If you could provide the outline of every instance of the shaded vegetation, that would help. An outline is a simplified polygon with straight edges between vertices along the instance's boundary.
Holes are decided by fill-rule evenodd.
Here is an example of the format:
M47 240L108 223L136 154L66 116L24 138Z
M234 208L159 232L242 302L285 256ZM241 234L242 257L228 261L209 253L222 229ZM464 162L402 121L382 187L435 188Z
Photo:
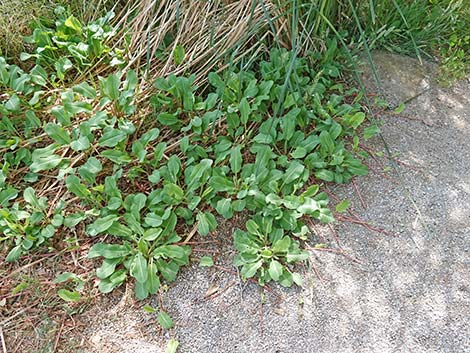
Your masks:
M234 232L235 262L243 279L253 278L262 286L274 280L287 287L303 284L295 264L309 258L304 246L309 240L312 222L331 223L350 206L346 199L332 207L324 190L327 183L344 183L366 174L368 153L360 142L376 135L380 129L370 121L363 91L352 88L358 52L384 49L426 59L441 58L443 82L468 75L469 27L464 1L377 0L361 2L360 6L351 1L133 1L114 4L99 0L91 6L83 1L63 2L23 2L19 12L15 0L2 2L0 26L0 207L0 245L4 261L26 263L33 257L50 252L60 255L85 249L79 261L99 258L100 264L93 276L64 271L53 281L59 297L73 307L91 298L91 280L96 275L100 292L108 293L132 278L137 298L142 299L158 292L162 282L175 280L180 267L189 263L191 252L190 240L197 232L202 237L217 230L218 223L243 211L248 220ZM2 298L19 297L23 289L11 282L2 284ZM172 319L160 314L165 328ZM212 260L206 257L203 266L212 266Z

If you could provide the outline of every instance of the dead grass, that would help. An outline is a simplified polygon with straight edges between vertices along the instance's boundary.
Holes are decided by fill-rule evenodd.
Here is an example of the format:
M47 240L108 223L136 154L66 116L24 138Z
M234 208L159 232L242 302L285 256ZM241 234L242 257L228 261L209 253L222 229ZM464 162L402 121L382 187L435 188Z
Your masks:
M128 67L139 68L147 73L147 82L151 83L155 78L175 74L191 73L196 75L196 82L201 83L212 69L219 70L242 59L247 62L261 51L267 50L265 43L274 38L280 38L284 44L290 41L283 36L286 25L280 15L281 10L271 1L244 0L238 1L196 1L192 0L172 1L143 0L130 2L118 17L119 28L124 28L117 36L116 47L128 47ZM185 58L179 65L175 62L173 54L179 48L184 48Z
M9 353L44 352L81 352L77 349L81 346L79 331L82 325L76 317L94 303L98 293L95 283L91 280L95 264L85 258L89 244L85 243L82 247L60 252L24 257L16 264L6 263L2 255L0 262L0 327L2 332L3 350ZM72 271L80 275L85 281L85 285L80 302L76 303L68 303L61 299L57 294L58 289L64 288L67 284L55 284L54 280L58 274Z
M2 0L0 3L0 55L14 59L18 57L19 53L25 50L25 45L21 36L29 35L31 32L29 25L32 21L40 17L46 16L52 9L52 2L48 0Z

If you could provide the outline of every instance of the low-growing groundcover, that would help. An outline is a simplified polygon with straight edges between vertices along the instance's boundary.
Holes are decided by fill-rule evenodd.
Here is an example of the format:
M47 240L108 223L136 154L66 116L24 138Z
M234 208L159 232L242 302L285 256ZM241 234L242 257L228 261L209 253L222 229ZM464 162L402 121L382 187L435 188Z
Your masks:
M200 89L194 85L194 76L171 76L154 81L156 93L140 101L139 74L132 70L121 71L125 64L120 51L109 49L103 40L114 30L108 25L110 14L86 26L59 9L56 28L37 28L29 39L36 47L32 54L22 55L22 60L35 60L35 66L27 72L0 57L0 83L2 88L0 134L2 157L0 175L0 225L2 246L8 248L7 261L17 261L22 255L46 251L53 245L63 249L87 236L95 239L87 257L103 259L96 272L101 292L108 293L131 278L135 279L135 293L139 300L157 292L162 280L174 281L181 266L188 264L191 248L183 241L194 227L203 236L217 229L218 219L231 218L236 212L247 212L249 220L233 236L238 253L235 263L244 279L255 277L261 285L273 280L287 287L302 283L292 264L308 259L302 244L309 232L304 219L311 218L327 223L334 220L326 194L320 190L324 182L344 183L357 175L365 175L368 169L360 160L359 138L375 135L376 126L361 129L366 117L355 93L336 83L340 66L332 62L319 65L314 56L298 58L293 50L273 49L266 58L255 62L252 70L232 69L208 75L209 86ZM97 80L77 77L96 60L104 60L115 70ZM79 301L81 285L72 274L65 274L59 282L70 280L60 296L69 301ZM175 53L175 61L181 60L185 52ZM331 50L336 50L336 41L330 41Z
M248 220L234 232L235 262L243 278L265 284L274 280L285 286L302 283L295 264L306 260L310 221L333 222L332 206L323 190L326 183L347 183L352 177L367 173L360 141L377 134L377 126L368 124L360 93L343 84L346 56L349 69L358 50L380 48L427 57L439 48L450 77L469 71L465 59L468 33L462 1L378 0L360 3L339 0L233 1L194 2L190 1L144 0L120 2L46 1L44 11L26 11L30 26L4 26L0 20L1 44L0 76L0 252L4 266L0 266L0 314L7 313L6 328L16 335L33 318L43 323L18 338L47 341L45 346L30 351L56 351L66 317L80 312L89 304L95 302L96 287L107 293L125 283L133 286L139 299L165 291L165 283L175 279L180 268L190 261L192 234L219 236L218 225L231 218ZM156 319L164 329L173 327L172 319L160 308ZM114 17L104 9L115 5L124 10ZM215 260L206 256L200 259L201 266L212 266ZM175 352L178 342L170 339L167 352ZM341 212L349 205L345 199L334 207ZM59 2L71 8L52 7ZM23 44L19 34L28 34Z

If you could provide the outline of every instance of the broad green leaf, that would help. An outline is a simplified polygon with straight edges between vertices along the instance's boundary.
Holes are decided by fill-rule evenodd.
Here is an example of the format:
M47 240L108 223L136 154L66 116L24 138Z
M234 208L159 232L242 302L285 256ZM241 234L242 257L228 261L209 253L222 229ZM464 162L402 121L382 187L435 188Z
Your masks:
M54 62L54 66L56 70L58 78L62 81L65 77L65 73L73 67L73 63L68 59L69 58L63 57Z
M132 160L129 154L125 152L118 150L114 149L110 149L102 152L101 153L102 156L107 158L113 162L117 164L126 164L130 162Z
M64 223L63 221L65 227L73 228L74 227L86 218L86 216L82 213L75 213L67 215L64 219Z
M82 26L79 20L72 15L65 20L64 25L69 28L70 28L79 33L81 33L82 29Z
M35 208L38 209L42 209L42 208L36 195L35 196L35 191L32 187L28 187L24 190L23 195L24 200Z
M118 220L119 216L113 214L104 217L100 217L96 219L93 223L87 226L87 233L91 236L96 236L96 235L104 232L108 229L110 228L114 221Z
M4 105L5 109L6 109L11 112L16 112L20 110L20 105L21 103L18 96L15 94L13 94Z
M121 258L116 258L112 259L105 259L100 267L96 270L96 274L99 279L104 279L112 275L115 271L116 266L121 262Z
M362 112L358 112L353 115L353 116L349 118L350 124L354 129L358 128L362 123L365 119L365 114Z
M320 214L318 217L319 220L323 223L330 223L334 221L334 218L332 213L330 209L326 208L320 210Z
M183 46L181 45L177 45L174 50L173 54L173 58L175 65L179 65L183 62L185 55L185 50Z
M10 186L7 187L7 188L1 191L0 192L0 206L5 207L7 206L9 201L15 199L18 195L18 190Z
M157 128L153 128L149 130L142 135L139 140L141 141L144 146L146 146L148 143L157 139L160 133L160 130Z
M166 348L165 353L176 353L177 351L178 345L179 347L179 342L176 340L172 338L168 341Z
M321 208L320 203L315 200L311 198L305 197L303 204L297 207L297 211L301 213L302 214L306 214L311 215L315 212L319 210Z
M154 256L162 256L166 258L182 258L186 256L186 252L185 252L183 247L175 245L162 245L157 248L153 253Z
M96 90L92 87L85 81L82 82L72 87L72 90L77 93L78 93L87 98L91 99L95 99L96 97Z
M304 165L299 162L295 160L290 163L290 164L283 177L284 184L288 184L295 181L301 176L305 169Z
M235 188L234 184L228 177L218 176L214 176L210 179L209 183L212 188L217 192L227 191L229 192L234 190Z
M167 165L168 171L171 177L173 182L176 182L178 173L180 172L181 168L181 162L179 158L175 155L171 156L167 163Z
M136 281L135 284L135 288L134 286L136 298L139 300L143 300L147 298L149 296L149 292L145 283L140 282Z
M227 199L222 199L218 201L216 207L216 211L225 218L230 218L233 216L233 212L231 206L231 199L225 198Z
M104 133L98 141L99 146L104 147L114 147L118 144L123 141L127 138L127 134L124 131L116 129L109 129Z
M117 75L116 74L112 74L105 78L101 78L100 81L101 90L103 95L111 99L112 100L117 100L119 96L120 92L119 94L120 81Z
M89 147L90 149L90 142L88 138L86 136L82 135L77 139L72 141L71 140L70 147L75 151L83 151L88 149Z
M259 261L252 263L244 264L241 270L241 274L244 279L253 277L261 266L262 266L263 262L264 261L260 260Z
M144 305L143 310L147 313L155 313L157 310L149 305Z
M247 124L251 110L250 106L246 98L244 97L243 97L240 102L239 107L241 117L241 121L243 124Z
M288 252L291 244L291 240L290 237L286 236L278 240L273 244L273 248L272 248L275 253L281 253Z
M175 280L179 269L179 266L174 262L166 262L162 260L161 260L157 262L157 267L162 276L163 276L165 280L170 281L170 282Z
M38 91L34 92L33 96L28 102L29 105L33 107L39 103L41 96L46 92L41 90L42 91Z
M109 234L125 239L130 239L133 234L132 230L129 228L118 222L114 222L107 230L106 232Z
M76 281L81 281L81 280L76 274L69 272L65 272L56 276L56 277L53 282L54 283L61 283L65 282L69 280Z
M182 201L184 198L184 192L182 188L175 184L171 183L167 183L166 185L165 183L163 190L165 194L166 194L172 199L178 203Z
M380 130L378 126L376 125L371 125L364 129L363 134L364 139L367 140L379 134L380 132Z
M323 169L321 170L320 170L315 173L315 177L322 180L329 182L335 181L334 180L334 174L332 171L324 169Z
M394 111L396 114L400 114L405 108L405 104L402 102L401 102L398 107L394 109Z
M206 236L209 232L214 230L217 226L217 222L215 218L211 213L207 212L199 212L196 217L196 218L198 222L198 231L201 235Z
M28 110L25 114L26 121L25 122L25 127L27 131L31 131L32 130L41 127L41 122L40 120L33 111Z
M146 284L148 290L150 294L156 294L160 286L160 282L159 278L157 274L157 269L156 265L152 262L151 261L148 265L148 276Z
M350 205L350 201L348 199L344 199L346 200L343 200L339 203L336 206L336 211L339 212L344 212Z
M342 128L340 124L335 121L332 121L332 125L329 131L329 133L332 139L335 140L339 137L342 131Z
M148 275L148 270L147 261L144 257L140 252L138 252L134 259L134 260L131 266L131 274L137 281L141 283L145 283L147 279Z
M30 71L31 80L36 84L40 86L46 86L48 77L47 72L41 66L37 65Z
M211 166L212 166L213 162L211 159L203 159L198 163L200 164L195 165L191 171L191 172L187 181L187 191L190 192L201 186L201 179L206 172L209 171Z
M14 262L18 260L22 253L23 252L22 247L21 245L16 245L18 246L13 247L7 255L5 260L8 262Z
M307 153L307 151L304 147L300 146L299 145L291 154L292 158L300 159L305 157Z
M161 310L157 316L157 319L160 325L165 329L169 329L173 327L174 325L173 321L169 315L165 312Z
M79 301L81 297L79 293L75 291L71 291L64 289L59 289L58 292L57 292L60 298L68 302L77 302Z
M307 197L311 197L317 194L319 190L319 185L315 184L310 186L309 186L306 191L302 193L302 196Z
M128 255L130 251L126 246L117 244L113 244L97 243L90 248L87 258L103 257L106 259L113 259L122 258Z
M166 148L166 144L165 142L161 142L155 146L154 154L154 158L156 162L159 162L162 158Z
M239 145L233 148L232 149L230 155L230 163L231 169L233 173L237 174L241 171L242 161L241 146Z
M287 253L286 258L286 259L288 263L304 261L304 260L308 259L309 255L308 252L304 251L303 251L299 253Z
M176 114L164 113L160 113L157 117L158 121L163 125L167 126L171 126L177 124L178 124L179 120Z
M249 233L254 234L258 234L259 232L259 227L257 223L253 220L252 221L251 219L246 222L246 227Z
M96 158L92 156L79 168L79 173L82 178L89 183L94 183L96 177L98 173L102 171L102 163Z
M322 149L326 150L330 155L333 154L335 148L335 144L329 132L325 131L322 131L320 134L320 142Z
M283 269L282 264L275 260L272 260L270 264L268 272L269 272L269 274L273 280L278 281L281 275L282 275Z
M233 211L238 212L240 212L244 210L246 205L246 201L244 200L236 200L232 202L232 207Z
M288 271L284 271L282 276L279 281L279 283L283 286L288 288L292 286L293 282L293 278L292 274Z
M80 180L77 176L73 175L71 175L67 177L66 182L67 189L71 192L78 197L82 199L85 199L89 197L91 193L89 189L84 185L80 182Z
M298 273L294 272L292 274L292 278L295 284L299 286L302 286L303 285L303 281L301 276Z
M199 265L201 267L212 267L214 264L212 257L208 256L205 256L201 257Z
M115 288L121 285L126 279L127 275L125 270L119 270L114 273L108 278L100 281L98 288L103 293L108 293L112 291Z
M32 163L30 167L31 172L36 173L45 170L49 170L58 166L63 159L62 157L53 153L57 148L53 145L49 145L49 146L42 148L37 149L32 152Z
M161 178L159 170L154 170L151 175L148 176L148 179L151 183L156 184L160 181Z

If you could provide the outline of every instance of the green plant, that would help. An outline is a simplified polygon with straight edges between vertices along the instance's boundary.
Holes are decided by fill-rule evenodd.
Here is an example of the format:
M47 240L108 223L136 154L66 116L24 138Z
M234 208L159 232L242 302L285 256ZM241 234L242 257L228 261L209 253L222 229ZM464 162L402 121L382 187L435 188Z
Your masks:
M463 78L470 75L470 65L468 62L467 57L470 50L470 32L467 36L460 37L455 33L450 36L448 46L442 47L440 51L441 56L443 59L439 78L441 82L448 84L452 82L453 80Z
M62 234L70 229L98 239L87 256L104 259L97 271L101 292L109 292L132 276L136 282L136 294L139 300L157 292L161 280L174 281L180 267L188 263L191 247L184 245L184 235L196 230L203 236L217 229L218 218L232 218L235 213L245 212L249 218L244 229L237 230L234 239L239 253L235 262L245 278L256 277L261 285L274 280L286 286L301 282L292 265L308 257L300 247L309 232L304 219L310 217L326 223L334 220L326 194L319 191L323 182L347 183L353 176L367 174L359 146L360 137L369 138L377 128L360 129L366 118L354 89L346 92L342 85L334 82L339 76L341 67L332 60L338 50L335 40L330 40L327 60L311 53L306 58L298 57L295 50L278 49L240 69L232 67L219 73L208 74L209 85L201 89L196 86L194 74L188 77L171 75L155 80L156 93L149 97L142 91L138 74L134 70L116 71L96 80L80 77L76 83L64 85L53 59L75 60L78 66L93 63L93 57L75 59L73 49L89 37L79 36L97 23L83 26L70 16L63 16L52 30L33 34L57 44L57 33L65 33L69 42L60 47L36 47L37 64L28 73L0 59L0 83L5 90L6 98L1 104L0 147L6 152L1 165L0 194L1 211L0 228L6 236L2 240L9 244L15 243L8 256L8 261L15 261L23 254L61 240ZM70 286L61 293L66 300L77 300L79 292ZM97 48L106 48L103 35ZM102 29L114 34L114 28Z
M57 17L54 25L50 27L39 21L35 22L35 27L31 36L25 37L26 42L32 44L35 48L33 53L21 53L21 60L28 60L34 57L36 64L48 69L55 69L55 75L50 76L53 83L57 77L60 80L65 80L66 73L70 81L71 71L76 73L83 73L84 70L93 66L99 60L104 57L111 66L123 64L122 52L118 50L113 50L105 43L115 35L115 28L109 23L114 16L114 12L109 12L103 17L91 22L85 26L74 16L69 14L64 7L57 7L54 12Z
M273 280L278 281L284 286L289 287L294 283L301 286L302 282L300 275L289 270L286 264L294 263L308 259L308 252L299 249L299 244L290 237L285 235L283 227L279 225L273 224L273 218L264 218L257 214L254 218L246 223L246 227L247 231L237 230L234 235L234 240L235 246L239 253L234 262L236 266L241 266L241 275L243 279L254 277L258 272L259 283L262 285Z
M17 61L19 53L25 49L25 44L21 37L22 35L26 35L30 32L29 25L33 20L46 16L52 12L51 4L49 0L3 0L0 4L0 12L2 15L0 18L0 55Z
M136 296L141 299L158 291L160 276L169 281L174 280L180 267L188 262L190 247L180 245L185 227L195 227L203 237L218 227L215 214L230 219L234 213L244 211L251 215L246 231L238 230L234 239L241 254L235 260L245 278L257 276L261 285L273 279L284 285L301 282L289 264L306 259L306 253L300 250L299 240L305 239L308 230L302 219L310 216L326 223L333 220L326 195L318 192L320 186L310 180L345 182L355 175L364 175L368 170L357 157L360 125L366 120L358 102L345 103L342 85L334 85L332 80L339 72L329 61L320 71L314 71L306 61L285 50L274 50L267 60L258 62L259 71L226 71L222 77L212 72L208 77L213 89L201 95L193 83L194 77L178 77L171 75L166 79L158 79L155 84L159 92L150 99L154 112L139 122L135 104L138 91L138 77L133 71L114 73L100 79L98 91L85 81L57 93L47 121L35 120L27 130L23 121L14 118L29 113L29 104L22 98L13 104L10 99L3 103L5 134L17 133L19 138L6 140L2 146L11 150L4 163L2 230L17 240L8 260L15 260L23 252L40 245L65 228L74 228L86 221L85 231L89 236L112 235L115 239L109 244L99 242L90 249L89 258L104 257L103 265L97 270L101 291L108 292L124 282L129 275L136 279ZM66 187L65 200L46 209L46 199L35 197L34 186L40 184L44 172L56 174L56 182ZM9 183L9 167L24 165L21 185L30 184L23 192L23 200L17 200L18 190ZM24 212L32 206L37 207L21 218L11 218L15 211ZM24 139L32 131L42 131L40 139ZM4 72L18 70L3 63ZM34 242L29 242L28 231L34 233ZM5 85L16 84L10 76ZM34 95L36 84L27 89ZM38 217L30 217L30 212L37 212ZM33 82L32 74L25 74ZM27 226L20 222L27 218Z

